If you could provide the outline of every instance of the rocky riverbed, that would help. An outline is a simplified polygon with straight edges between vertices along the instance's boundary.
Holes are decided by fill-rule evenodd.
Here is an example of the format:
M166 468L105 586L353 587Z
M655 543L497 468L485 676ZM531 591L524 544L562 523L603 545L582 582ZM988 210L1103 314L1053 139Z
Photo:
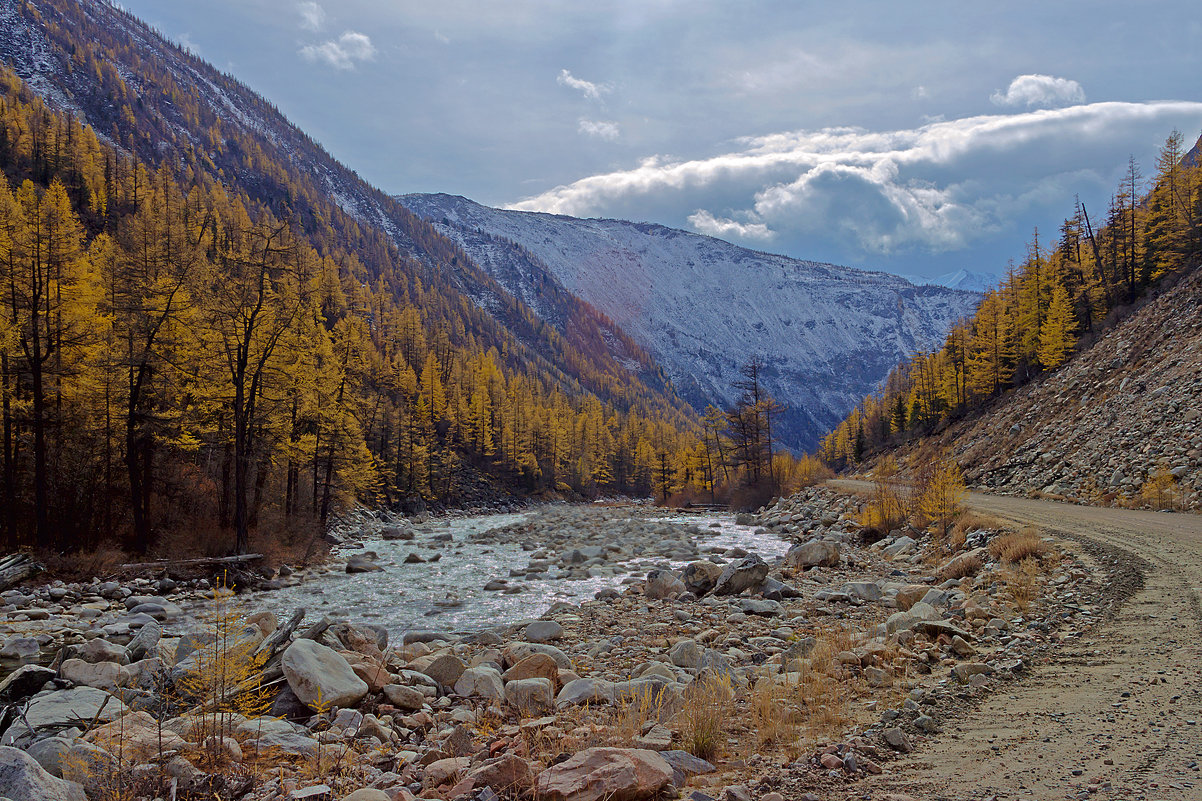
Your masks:
M213 595L207 618L196 606L199 590L149 582L42 586L5 595L5 650L33 660L46 643L67 644L48 667L28 663L0 683L0 795L16 801L91 798L406 799L488 799L529 795L550 799L689 797L692 801L845 797L863 776L889 770L892 755L916 748L973 700L1021 676L1058 642L1074 639L1106 611L1081 600L1097 596L1097 580L1082 562L1037 539L1039 555L1014 565L997 546L1008 533L972 525L950 541L906 528L866 546L855 521L860 500L813 488L748 518L688 519L652 509L563 507L462 525L396 523L375 527L342 551L341 573L277 575L277 591L236 598ZM476 565L469 581L445 578L455 563Z

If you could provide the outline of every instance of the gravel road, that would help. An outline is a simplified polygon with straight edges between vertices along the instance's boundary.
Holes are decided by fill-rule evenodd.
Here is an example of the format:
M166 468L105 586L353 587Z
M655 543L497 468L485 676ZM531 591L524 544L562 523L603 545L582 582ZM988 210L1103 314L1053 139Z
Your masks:
M1108 576L1108 598L1098 600L1111 609L1105 620L1081 639L1057 651L1027 679L1000 692L949 725L929 746L893 764L892 770L872 783L872 798L890 792L935 799L996 798L1074 799L1202 799L1202 525L1202 516L1077 506L1054 502L970 493L965 504L982 513L1036 527L1059 538ZM835 481L834 486L852 491L872 488L866 482Z

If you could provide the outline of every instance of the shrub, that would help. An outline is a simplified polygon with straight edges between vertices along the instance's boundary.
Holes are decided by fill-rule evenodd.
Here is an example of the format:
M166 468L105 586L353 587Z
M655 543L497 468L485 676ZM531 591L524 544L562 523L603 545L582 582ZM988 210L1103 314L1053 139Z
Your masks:
M989 553L999 560L1013 564L1017 564L1029 559L1040 560L1050 552L1049 547L1036 530L1028 528L1018 532L1012 532L1001 535L992 540L989 545Z
M688 686L683 694L683 705L677 717L685 750L702 759L710 760L720 751L733 706L734 692L730 676L713 673L703 673Z

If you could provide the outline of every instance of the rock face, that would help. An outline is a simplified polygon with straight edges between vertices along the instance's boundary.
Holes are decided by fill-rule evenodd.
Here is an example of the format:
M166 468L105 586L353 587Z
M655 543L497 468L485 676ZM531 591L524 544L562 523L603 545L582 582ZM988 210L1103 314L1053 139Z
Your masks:
M840 559L840 550L838 544L821 540L811 540L811 541L795 546L789 550L785 557L785 566L794 570L811 568L819 566L826 567L837 567Z
M63 780L50 775L30 756L23 751L9 747L0 747L0 796L15 801L87 801L83 787L76 783Z
M334 650L311 640L298 639L285 650L282 661L283 671L291 689L302 702L313 709L318 706L344 708L358 703L368 692L368 685L357 676L344 658Z
M539 797L551 801L636 801L652 797L673 779L672 767L656 752L640 749L606 748L590 748L544 771L537 777L535 788Z
M722 570L715 584L713 591L714 595L736 595L748 589L759 587L767 577L770 568L758 555L752 554L744 558L729 564Z

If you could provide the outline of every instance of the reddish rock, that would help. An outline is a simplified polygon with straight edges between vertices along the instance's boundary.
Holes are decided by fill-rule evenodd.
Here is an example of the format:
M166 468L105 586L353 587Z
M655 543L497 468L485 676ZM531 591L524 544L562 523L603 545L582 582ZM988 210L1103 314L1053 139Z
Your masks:
M652 797L672 780L673 772L668 763L656 752L638 749L608 748L590 748L542 772L536 779L536 794L544 801L638 801Z

